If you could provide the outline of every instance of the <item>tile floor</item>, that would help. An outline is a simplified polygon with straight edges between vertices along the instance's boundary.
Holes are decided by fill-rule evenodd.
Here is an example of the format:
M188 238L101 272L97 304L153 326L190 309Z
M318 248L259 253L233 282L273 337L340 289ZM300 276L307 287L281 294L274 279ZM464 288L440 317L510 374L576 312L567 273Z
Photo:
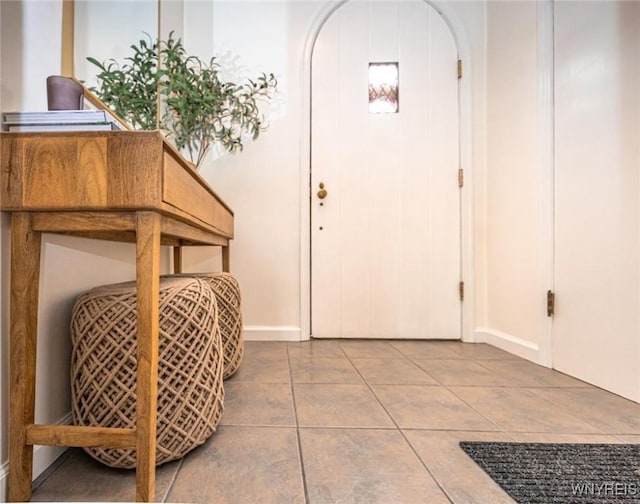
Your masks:
M225 412L215 436L181 460L158 468L156 497L159 502L248 504L255 503L399 503L503 503L514 502L457 447L460 440L509 440L535 442L640 442L640 406L557 372L534 365L488 345L438 341L423 342L351 341L316 340L303 343L247 342L245 359L238 373L226 382ZM70 450L66 459L35 489L33 501L134 501L134 472L104 468L79 450Z

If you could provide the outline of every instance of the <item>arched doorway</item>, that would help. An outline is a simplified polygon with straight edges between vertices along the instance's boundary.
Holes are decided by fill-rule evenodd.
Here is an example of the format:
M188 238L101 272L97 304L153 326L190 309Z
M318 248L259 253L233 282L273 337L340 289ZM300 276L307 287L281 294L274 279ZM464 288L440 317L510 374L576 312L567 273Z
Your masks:
M459 186L460 148L458 53L453 35L443 17L429 4L421 0L394 2L346 2L326 20L315 41L311 61L311 185L310 212L311 298L311 332L314 337L355 337L460 339L461 335L462 300L460 286L462 281L461 190ZM395 76L375 82L375 73L392 72ZM386 107L389 113L376 113Z

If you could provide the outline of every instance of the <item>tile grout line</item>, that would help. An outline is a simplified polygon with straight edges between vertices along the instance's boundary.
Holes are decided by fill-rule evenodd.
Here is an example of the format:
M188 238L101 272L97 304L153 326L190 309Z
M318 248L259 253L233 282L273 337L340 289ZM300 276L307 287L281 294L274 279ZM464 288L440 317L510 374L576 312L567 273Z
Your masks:
M588 420L582 418L569 408L568 415L589 426L596 429L597 433L570 432L561 434L568 434L583 435L587 434L608 435L614 435L606 432L596 425L592 423ZM568 390L573 388L553 387L529 387L526 389L535 396L535 398L539 399L553 407L557 408L561 406L542 396L538 394L534 391L541 388L546 389L555 388L559 390ZM585 390L581 387L577 387L576 390Z
M471 404L462 397L454 392L450 387L461 387L454 385L450 386L444 385L443 386L446 390L458 399L473 411L492 425L496 427L498 432L509 435L505 430L505 429L482 413ZM508 387L501 387L504 388L510 388Z
M446 384L439 380L416 362L416 360L430 360L432 359L418 359L407 355L407 359L418 367L438 384L436 385L443 388L460 400L472 410L498 429L498 432L504 433L504 430L497 424L488 418L462 398L453 392ZM465 360L475 362L477 359L462 358L458 359L441 358L432 360ZM392 346L402 353L400 349L397 349L392 343ZM485 431L488 432L496 432L494 431ZM505 386L502 388L509 388Z
M395 426L395 430L400 434L406 444L430 477L441 491L444 496L451 504L455 504L449 494L442 485L416 451L396 421L384 405L375 392L368 381L354 364L351 357L345 352L344 352L347 358L356 371L360 376L369 390L373 395L380 406L391 420ZM390 344L391 347L396 350L394 346Z
M285 346L287 357L287 363L289 374L289 382L292 400L297 445L300 464L301 478L302 480L305 504L309 504L310 502L305 467L304 462L298 417L297 407L294 388L293 375L291 365L291 357L289 351L289 346L287 343Z
M407 355L407 359L421 369L437 383L437 384L460 400L469 407L481 417L485 419L492 425L499 429L499 432L506 435L513 440L513 437L506 433L494 422L489 419L478 411L452 391L443 383L416 362L417 359ZM429 472L438 485L440 487L452 504L455 504L455 500L439 482L429 469L427 464L419 455L407 437L404 431L401 429L400 431L405 440L414 453ZM406 429L409 430L425 430L431 432L447 432L446 430L436 429ZM494 433L497 431L479 431L484 432ZM479 432L478 430L468 431L471 432ZM398 351L403 352L394 346ZM465 432L463 431L457 430L457 432ZM447 360L449 359L443 358L442 360ZM470 360L468 359L459 359L462 360Z
M519 431L508 431L482 413L478 410L461 396L456 393L451 387L466 388L475 388L472 386L448 385L443 385L446 389L479 415L498 428L499 432L513 438L513 434L519 434ZM604 432L598 427L585 420L582 419L570 412L568 414L578 420L583 422L598 431L595 433L573 432L568 432L556 433L561 434L581 435L588 434L607 435L608 433ZM514 387L504 386L500 387L494 386L479 386L476 388L498 388L512 390L527 390L536 389L536 387L527 386L525 387ZM534 396L553 407L557 407L557 405L550 401L532 392ZM552 388L565 389L562 387L542 387L540 388L548 389ZM541 434L547 431L540 431ZM582 389L580 386L578 389ZM553 433L556 434L555 430Z
M443 383L435 377L430 374L416 362L414 358L408 357L409 360L415 364L442 387L461 401L477 414L486 420L492 425L496 427L500 433L505 433L504 429L503 429L497 424L479 411L452 390L451 391L450 387ZM478 359L462 359L465 360L471 360L475 362ZM492 430L487 432L493 432ZM507 388L506 386L502 388Z
M60 456L55 459L39 476L32 481L32 492L34 492L56 471L71 457L76 449L78 450L81 448L71 447L67 447Z
M167 500L178 478L184 463L185 457L183 456L179 461L179 463L175 473L171 479L162 499L161 502L165 503Z
M534 388L557 389L587 389L593 387L592 385L577 379L569 377L576 381L583 383L581 384L564 386L560 385L530 385L523 382L523 385L506 386L504 387L515 388ZM479 359L475 359L474 362L491 373L501 378L510 379L514 379L507 374L493 369L484 363L489 362L515 362L513 361L497 360ZM567 377L568 376L552 368L547 368L534 362L527 361L543 370L547 371ZM519 378L515 378L515 380L519 380Z
M291 406L293 407L294 421L288 425L256 424L252 425L246 424L220 424L218 428L221 427L238 430L247 427L285 429L291 433L291 428L295 428L299 464L299 469L294 470L294 477L301 476L302 480L304 500L299 501L309 504L311 500L307 486L307 479L302 452L301 432L305 431L305 438L309 439L306 435L315 430L336 430L355 433L359 431L378 431L382 437L395 438L390 432L394 430L399 432L404 440L408 444L411 451L418 459L419 463L431 477L444 494L445 502L458 503L455 485L447 485L448 477L442 477L443 485L438 481L430 470L430 466L434 465L434 470L437 474L439 466L429 459L428 452L424 452L425 461L419 456L420 444L416 444L416 449L409 440L414 438L414 433L418 432L429 433L437 437L436 433L442 433L443 437L449 432L484 432L488 434L501 434L514 442L528 442L547 443L555 441L544 440L530 441L517 440L519 435L528 434L578 436L584 436L585 440L567 441L574 443L595 442L587 438L591 436L611 436L608 441L596 441L597 444L603 443L607 444L619 442L625 444L638 444L640 440L640 429L636 432L625 432L620 423L615 429L607 422L606 418L594 417L590 420L584 420L579 416L580 408L586 405L580 401L578 408L569 407L567 412L572 416L581 420L597 431L592 433L576 432L574 428L561 432L557 430L566 428L561 424L554 426L552 431L535 429L524 431L505 430L497 423L492 421L475 408L452 389L458 389L461 394L467 394L461 389L486 388L509 390L513 390L512 394L507 394L517 396L519 390L528 391L543 403L557 408L562 406L562 394L557 396L553 391L572 393L580 390L580 395L587 391L600 391L608 394L612 394L594 385L587 384L583 386L577 385L568 386L518 385L514 386L508 385L499 386L493 385L446 385L437 380L429 374L428 370L421 367L415 360L440 360L444 359L461 360L472 362L498 376L504 376L490 367L490 362L514 362L506 359L481 359L470 357L451 358L447 357L432 359L412 358L410 352L395 347L396 342L386 341L389 345L400 354L396 357L391 358L378 357L385 361L395 359L410 362L421 370L435 382L431 384L408 383L402 384L393 383L395 374L388 380L384 380L380 383L372 383L378 380L371 374L371 383L363 376L368 373L368 369L364 367L362 373L356 364L363 360L367 360L367 357L358 357L355 351L356 356L352 357L346 354L338 342L338 347L342 352L343 356L361 378L361 383L367 386L362 388L371 392L382 409L388 416L391 421L391 425L384 427L371 426L367 427L351 426L301 426L299 423L295 392L295 387L306 384L325 385L341 384L350 385L357 385L350 383L344 383L344 377L337 381L329 381L320 383L314 382L293 382L293 365L297 359L297 347L289 343L284 344L284 356L287 360L288 372L288 383L284 381L284 375L282 381L271 381L263 382L259 380L240 381L234 383L250 385L257 385L262 384L273 385L288 384L291 396ZM446 427L436 429L415 427L405 429L401 428L374 391L374 387L380 388L388 385L413 387L417 385L421 387L437 386L450 393L482 418L487 419L489 426L494 425L498 430L474 429L450 429ZM180 491L181 485L177 485L178 479L182 477L181 470L189 471L183 466L187 456L181 458L172 474L166 479L167 487L158 498L158 502L167 502L170 496ZM307 450L307 462L310 481L313 482L314 474L309 456L313 451ZM515 409L519 408L519 402L507 397L504 403L506 407ZM616 417L615 402L607 403L602 407L612 412L614 421ZM483 407L484 401L472 395L467 397L478 407ZM49 476L53 477L61 467L54 467ZM639 404L614 394L614 396L636 405ZM287 450L293 457L293 448L289 442ZM428 408L421 409L423 415L429 412ZM299 480L295 480L296 493L301 488L296 485ZM321 355L320 357L338 358L330 355ZM493 409L485 409L488 414L492 414ZM522 424L518 423L515 428L523 428ZM314 499L320 497L314 492ZM69 449L65 453L70 453L74 449ZM260 358L259 361L266 361L270 360ZM420 466L416 466L416 471L419 472ZM394 405L389 402L391 410ZM65 460L60 466L67 464ZM81 470L85 466L81 463ZM57 500L55 493L53 500ZM377 357L368 357L372 360ZM283 368L282 375L286 374ZM286 438L290 440L290 434ZM449 381L446 377L444 381ZM384 396L381 390L381 395Z

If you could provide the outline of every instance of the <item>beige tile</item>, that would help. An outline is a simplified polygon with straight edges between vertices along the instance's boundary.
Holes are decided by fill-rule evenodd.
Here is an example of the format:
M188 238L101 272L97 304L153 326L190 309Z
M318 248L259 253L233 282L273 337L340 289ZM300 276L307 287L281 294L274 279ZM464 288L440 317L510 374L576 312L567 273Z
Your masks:
M448 349L443 341L408 341L394 341L389 343L405 356L411 359L425 359L456 358L458 354L450 349Z
M225 383L243 382L268 383L290 383L290 376L288 360L286 356L270 357L263 359L257 356L244 358L240 366L234 375L228 379Z
M514 386L543 387L592 387L588 384L564 374L527 361L513 360L485 360L477 361L482 366L493 372L513 381Z
M136 479L134 470L114 469L106 466L96 461L80 449L73 449L73 453L33 492L32 502L98 502L102 501L115 502L134 502L136 497ZM158 467L156 473L156 501L162 502L179 467L179 461L174 461Z
M640 435L628 435L620 434L622 435L617 435L616 438L620 440L622 442L628 444L640 444Z
M226 382L225 387L225 406L221 421L222 425L285 426L294 426L296 422L290 385L280 384L236 383Z
M351 363L347 358L327 358L326 357L292 357L290 363L292 380L296 383L364 383L359 374Z
M437 504L449 502L399 432L394 430L324 429L301 429L300 433L301 445L310 504L345 503L387 504L392 503L424 503Z
M497 359L516 360L526 362L524 359L487 344L481 343L474 343L448 342L441 342L444 348L455 353L458 358L471 359Z
M393 428L394 424L366 385L332 384L294 384L295 402L299 426L335 427L384 427Z
M289 362L286 343L282 341L246 341L244 349L244 355L238 371L224 383L241 382L272 383L289 383L291 379L289 373Z
M570 413L570 409L556 407L535 394L529 389L519 388L461 387L450 387L450 390L486 417L490 419L503 430L510 432L547 432L570 433L601 433L596 428Z
M437 382L432 378L422 369L408 359L352 359L352 362L364 378L367 383L374 384L436 384Z
M297 357L336 357L343 358L346 356L337 340L323 340L315 339L310 341L300 342L289 342L287 345L289 356L290 358Z
M640 443L640 405L488 346L448 341L371 341L315 340L303 343L247 342L244 362L237 376L225 382L226 398L222 424L211 440L180 461L157 468L157 501L204 503L284 502L299 503L350 502L507 503L514 502L457 446L460 440L599 443ZM133 501L135 497L135 472L111 469L98 463L78 449L35 491L33 501ZM296 433L296 411L301 425L300 431L309 499L305 499ZM357 375L359 383L300 383L296 380L349 382ZM444 387L434 382L430 374L448 384ZM294 380L294 395L291 390L290 365ZM373 390L359 380L362 374ZM395 423L406 429L401 434Z
M254 359L259 360L270 360L274 359L279 360L287 357L287 342L257 341L246 341L245 343L244 358L250 360Z
M414 361L431 376L441 384L446 385L492 386L505 386L514 385L515 379L501 376L491 371L472 360L458 359L433 359L423 360L422 359Z
M377 340L349 340L347 341L341 340L339 344L347 356L351 358L401 358L402 356L389 342Z
M404 430L405 435L433 476L454 503L467 504L505 504L516 502L499 487L459 446L459 441L511 441L504 433L440 431L418 431Z
M167 498L167 502L179 502L199 504L278 503L286 504L295 503L304 503L304 493L295 428L225 427L220 429L207 443L192 453L185 459L179 475Z
M497 430L497 428L444 387L436 386L408 385L373 385L372 389L392 417L401 428L414 429L476 430Z
M518 432L509 434L514 442L525 443L592 443L615 444L622 442L614 436L610 435L594 434L577 434L555 433L525 433Z
M538 396L552 403L557 407L570 412L597 428L604 433L613 434L640 434L640 404L631 401L601 389L593 388L577 388L573 389L532 389Z

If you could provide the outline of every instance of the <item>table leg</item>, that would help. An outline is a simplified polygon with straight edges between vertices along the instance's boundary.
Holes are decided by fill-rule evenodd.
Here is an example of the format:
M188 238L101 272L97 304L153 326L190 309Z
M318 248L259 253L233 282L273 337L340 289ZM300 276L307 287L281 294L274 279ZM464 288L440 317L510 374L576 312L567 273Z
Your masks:
M26 444L26 426L34 423L38 299L41 245L41 233L32 231L30 214L22 212L12 213L11 226L11 282L10 305L10 379L9 458L8 499L13 502L30 500L32 488L33 456L33 447Z
M136 501L141 502L150 502L154 500L155 484L157 401L158 350L159 330L159 286L160 264L160 215L153 212L137 212L136 250L137 312L137 364L136 445Z
M225 272L230 272L230 244L226 244L228 245L222 246L222 271Z
M173 253L174 273L178 274L182 273L182 265L183 255L182 253L183 251L181 246L177 246L173 247Z

